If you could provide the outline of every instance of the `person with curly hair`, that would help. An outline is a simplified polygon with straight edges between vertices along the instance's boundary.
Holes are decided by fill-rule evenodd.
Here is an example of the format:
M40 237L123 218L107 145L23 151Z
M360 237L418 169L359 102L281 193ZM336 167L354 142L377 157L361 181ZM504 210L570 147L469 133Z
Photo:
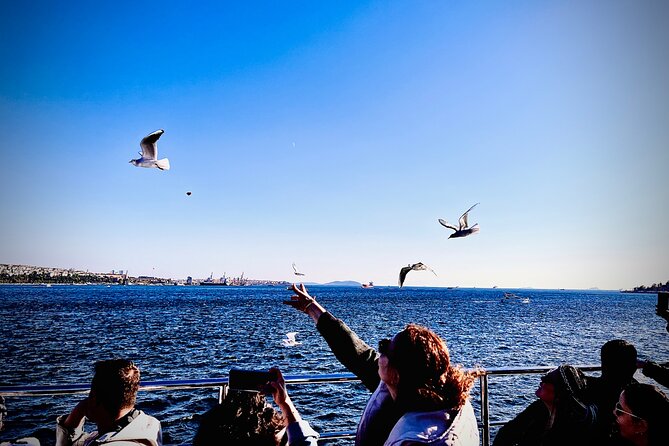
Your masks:
M469 393L477 374L466 371L452 364L446 342L428 328L411 323L391 339L385 339L379 342L378 350L373 349L358 337L346 324L333 316L309 294L304 285L293 285L291 289L295 294L285 303L309 315L339 361L358 377L373 394L369 399L357 428L355 444L359 446L393 445L476 446L480 443L477 422L469 398Z
M200 425L193 442L193 446L233 445L240 446L277 446L281 445L298 446L316 446L319 436L310 426L308 422L303 420L291 400L286 390L284 378L278 368L269 369L271 379L264 387L263 392L229 390L222 403L216 406L203 415ZM265 394L272 396L280 411L276 411L266 400Z

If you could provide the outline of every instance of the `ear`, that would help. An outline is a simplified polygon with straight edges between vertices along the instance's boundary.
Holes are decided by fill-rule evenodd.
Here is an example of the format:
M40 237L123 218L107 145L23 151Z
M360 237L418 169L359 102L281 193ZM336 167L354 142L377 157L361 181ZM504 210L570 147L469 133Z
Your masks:
M394 367L390 366L391 367L388 367L386 371L388 380L388 384L392 385L396 387L399 384L400 380L400 376L396 369Z
M634 420L636 424L635 434L639 435L648 433L648 423L646 420L640 419L634 419Z

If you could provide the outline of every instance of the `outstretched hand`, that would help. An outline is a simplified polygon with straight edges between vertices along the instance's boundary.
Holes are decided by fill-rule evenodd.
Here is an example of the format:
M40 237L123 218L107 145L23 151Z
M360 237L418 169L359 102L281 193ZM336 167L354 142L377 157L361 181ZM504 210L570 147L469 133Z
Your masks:
M293 283L291 289L295 294L291 296L291 300L286 300L282 302L308 315L316 322L322 313L327 311L311 296L309 294L304 284L300 284L299 287Z
M311 296L309 294L304 285L300 283L299 288L296 284L292 284L291 288L288 288L297 294L291 296L291 300L287 300L283 302L283 303L291 306L302 312L307 312L308 307L314 303L315 299Z

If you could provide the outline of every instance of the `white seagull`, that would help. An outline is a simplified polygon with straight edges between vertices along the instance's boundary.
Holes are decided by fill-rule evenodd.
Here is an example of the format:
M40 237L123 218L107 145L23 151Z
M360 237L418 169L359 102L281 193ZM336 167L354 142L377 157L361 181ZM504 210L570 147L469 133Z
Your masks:
M297 268L295 263L292 263L292 267L296 276L304 276L305 274L301 272L299 272Z
M286 338L282 340L282 345L285 347L290 347L294 346L299 345L302 343L297 341L296 342L296 338L297 332L290 332L286 334Z
M424 270L430 271L437 276L435 272L429 267L421 262L401 268L399 275L399 279L398 283L400 288L402 287L406 277L409 272L413 270L419 271Z
M473 208L480 203L477 203L471 207L460 217L459 222L459 226L457 227L448 223L442 219L438 219L439 223L443 226L447 228L451 229L455 232L448 237L450 238L455 238L464 237L470 235L479 231L478 222L470 227L468 225L468 214Z
M140 143L142 151L140 153L141 157L138 159L133 159L128 162L138 167L153 168L155 167L161 170L169 170L170 168L169 160L166 158L159 160L157 158L158 154L157 145L158 140L164 132L164 130L160 129L143 138Z

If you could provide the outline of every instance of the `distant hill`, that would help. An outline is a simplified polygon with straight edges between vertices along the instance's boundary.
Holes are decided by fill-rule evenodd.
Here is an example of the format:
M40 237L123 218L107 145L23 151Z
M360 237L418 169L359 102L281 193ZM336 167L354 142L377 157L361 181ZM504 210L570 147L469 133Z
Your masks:
M326 283L322 285L332 286L353 287L361 287L361 283L354 281L335 281L327 283Z

